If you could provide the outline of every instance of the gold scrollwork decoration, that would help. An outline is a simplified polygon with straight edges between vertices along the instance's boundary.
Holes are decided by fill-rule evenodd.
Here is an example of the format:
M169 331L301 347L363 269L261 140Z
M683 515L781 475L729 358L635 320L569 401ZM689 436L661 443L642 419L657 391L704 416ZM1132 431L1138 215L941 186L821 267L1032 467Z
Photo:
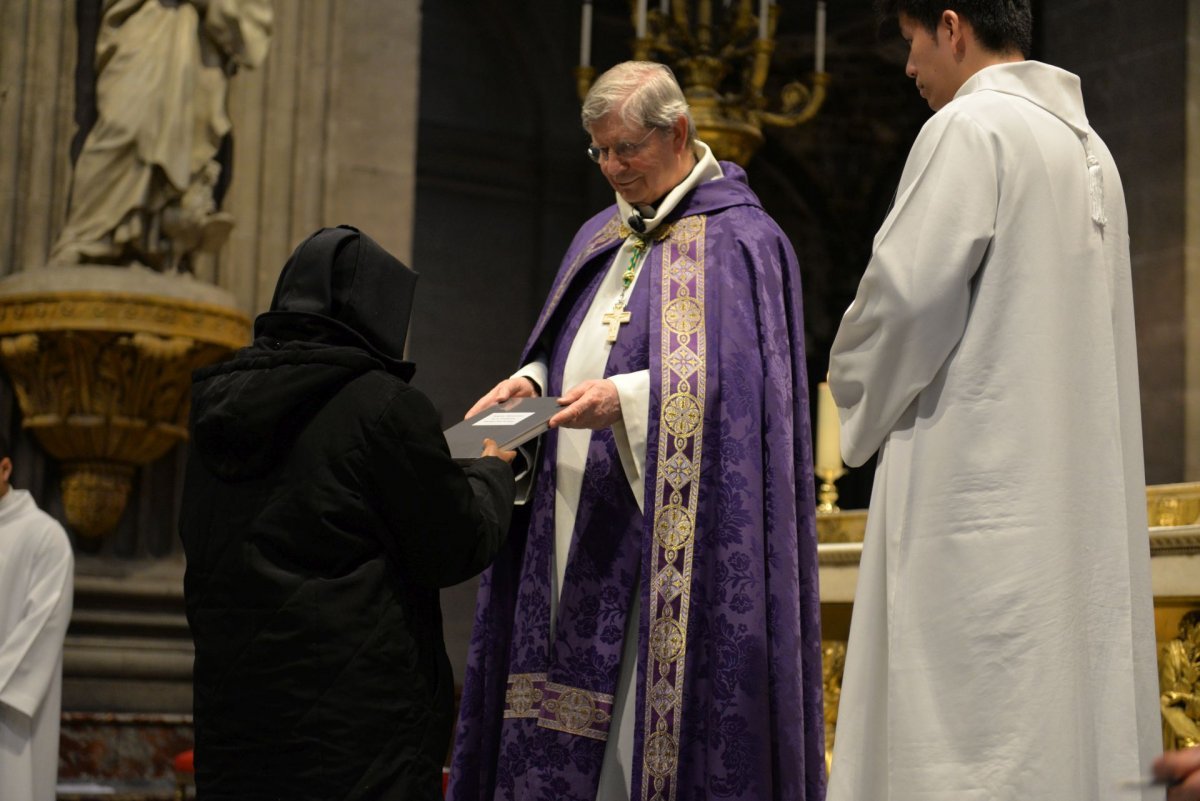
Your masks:
M657 731L647 739L645 749L645 764L652 775L661 778L670 776L676 771L678 746L674 737L668 731Z
M99 537L114 529L123 513L132 484L134 469L158 459L186 437L192 371L223 357L249 341L250 321L237 310L204 302L129 293L74 290L57 293L46 291L5 294L0 305L0 360L12 383L22 414L22 426L33 433L45 450L63 465L62 490L67 523L83 537Z
M682 347L672 353L668 358L668 366L676 373L685 378L692 376L700 366L700 359L692 350L686 347Z
M695 397L685 393L676 393L664 401L662 411L662 418L670 433L678 437L689 437L693 435L701 423L701 416L700 407Z
M1178 636L1161 645L1159 654L1160 704L1162 713L1164 749L1189 748L1200 744L1200 609L1193 609L1183 613L1178 626Z
M588 729L596 716L596 705L587 694L579 690L573 690L564 691L556 701L546 702L547 709L555 714L556 720L572 733L581 733Z
M1187 483L1153 485L1147 487L1147 512L1149 525L1153 528L1162 527L1179 527L1200 523L1200 483Z
M684 334L690 334L698 330L703 321L703 311L699 304L694 299L686 297L680 297L669 302L664 313L664 319L672 331Z
M670 505L662 508L657 515L654 528L656 541L664 548L678 550L691 542L694 532L694 523L691 513L682 506Z
M130 293L109 293L85 290L60 292L40 292L6 296L0 307L0 331L8 334L57 330L68 331L140 331L166 337L193 337L201 331L203 340L233 350L248 343L249 320L240 311L205 302Z
M536 716L536 712L544 694L535 685L529 675L521 674L510 679L510 685L506 693L506 699L513 716L520 717Z
M825 739L825 755L827 771L831 768L838 709L845 663L846 641L822 641L822 661Z
M683 652L685 641L685 635L679 623L673 619L664 617L657 620L652 627L651 636L651 646L656 657L663 662L674 662Z
M683 577L673 566L668 566L655 577L654 585L657 592L661 594L666 601L674 601L685 589Z

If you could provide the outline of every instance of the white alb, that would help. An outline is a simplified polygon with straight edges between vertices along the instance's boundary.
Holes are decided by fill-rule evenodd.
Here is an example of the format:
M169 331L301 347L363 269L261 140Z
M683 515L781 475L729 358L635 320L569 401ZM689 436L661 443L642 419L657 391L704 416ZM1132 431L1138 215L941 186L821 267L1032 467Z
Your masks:
M923 128L909 154L895 203L875 239L873 255L832 347L830 383L841 410L843 457L853 467L879 451L848 647L828 801L1123 801L1140 796L1118 786L1144 773L1161 748L1139 397L1126 210L1115 161L1086 120L1078 78L1052 66L1028 61L980 70Z
M0 799L16 801L54 801L56 795L61 699L62 651L73 602L74 560L70 543L61 525L38 508L28 491L11 489L0 498Z

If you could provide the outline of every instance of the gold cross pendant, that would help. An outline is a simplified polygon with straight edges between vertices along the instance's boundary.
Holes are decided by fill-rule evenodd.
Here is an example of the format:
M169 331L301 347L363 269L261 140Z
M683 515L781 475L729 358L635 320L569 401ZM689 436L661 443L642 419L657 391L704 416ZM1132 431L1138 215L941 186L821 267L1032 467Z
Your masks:
M631 312L625 311L623 303L618 302L611 311L606 313L602 317L602 323L608 327L607 342L612 343L616 343L620 325L627 323L631 320Z

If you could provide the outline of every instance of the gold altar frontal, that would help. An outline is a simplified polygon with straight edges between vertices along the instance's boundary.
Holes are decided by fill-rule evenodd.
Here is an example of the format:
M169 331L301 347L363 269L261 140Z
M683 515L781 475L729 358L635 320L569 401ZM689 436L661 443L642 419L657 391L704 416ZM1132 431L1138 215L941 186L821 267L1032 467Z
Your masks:
M1200 745L1200 655L1200 482L1149 486L1146 491L1156 635L1165 748ZM823 646L827 767L832 755L845 654L867 515L865 510L834 511L817 516Z

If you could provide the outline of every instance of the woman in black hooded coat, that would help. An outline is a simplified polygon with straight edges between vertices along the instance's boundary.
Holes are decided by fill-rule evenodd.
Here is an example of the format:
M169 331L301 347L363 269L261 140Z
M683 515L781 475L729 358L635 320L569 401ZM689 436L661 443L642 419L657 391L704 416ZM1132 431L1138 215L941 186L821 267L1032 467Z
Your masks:
M194 701L196 781L199 797L211 801L230 799L440 799L440 775L452 727L453 679L444 646L438 588L461 582L485 568L505 539L514 493L510 454L489 443L484 457L463 469L452 462L433 405L408 383L414 367L401 359L416 275L368 237L352 228L322 229L301 244L284 267L269 311L256 318L254 343L225 362L196 372L193 383L191 437L180 527L187 560L185 587L188 618L195 644Z

